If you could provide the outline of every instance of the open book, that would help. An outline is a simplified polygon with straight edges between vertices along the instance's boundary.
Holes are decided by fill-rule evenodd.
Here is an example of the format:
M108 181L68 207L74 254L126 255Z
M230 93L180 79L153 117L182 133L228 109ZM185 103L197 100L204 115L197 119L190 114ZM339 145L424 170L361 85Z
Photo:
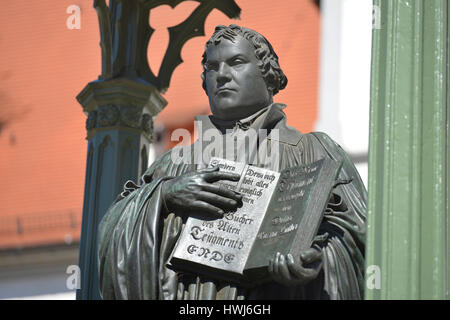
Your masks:
M224 217L216 220L203 220L193 217L189 217L172 253L169 266L175 269L189 272L202 273L212 278L238 282L244 285L264 282L268 277L268 262L276 253L297 255L310 247L322 220L324 211L342 164L329 159L322 159L311 164L288 168L279 172L218 158L212 158L209 166L219 166L220 170L241 174L241 178L238 182L224 181L215 182L221 186L237 191L243 195L242 206L235 211L225 213Z

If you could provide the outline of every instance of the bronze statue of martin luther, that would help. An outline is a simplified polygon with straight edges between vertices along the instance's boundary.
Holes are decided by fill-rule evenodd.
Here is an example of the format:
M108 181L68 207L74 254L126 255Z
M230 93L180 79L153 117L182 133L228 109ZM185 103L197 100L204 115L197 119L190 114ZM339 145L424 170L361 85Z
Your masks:
M283 111L284 105L273 102L273 96L287 85L287 79L279 65L277 56L269 42L257 32L237 25L217 26L206 47L203 57L203 87L208 95L212 116L197 117L201 127L200 137L205 130L212 130L223 137L244 136L251 129L269 132L266 138L237 148L233 154L235 161L249 162L248 155L258 153L259 157L251 164L275 170L282 170L292 166L311 163L322 158L343 161L343 166L326 208L324 218L311 248L296 255L276 255L270 258L269 270L272 280L264 284L244 287L230 281L212 279L204 275L173 270L166 265L187 217L200 214L207 219L214 219L239 206L242 196L237 192L218 187L214 182L221 180L238 181L239 175L206 167L209 155L201 154L201 161L197 161L200 139L190 146L174 148L157 159L145 173L140 187L128 182L124 191L107 212L100 225L99 244L99 269L100 289L103 299L294 299L362 299L364 288L364 251L367 192L353 164L346 153L326 134L317 132L304 134L286 125L286 117ZM192 151L190 161L173 161L173 151ZM276 161L266 161L264 154L277 154ZM267 142L276 140L277 150L269 150Z

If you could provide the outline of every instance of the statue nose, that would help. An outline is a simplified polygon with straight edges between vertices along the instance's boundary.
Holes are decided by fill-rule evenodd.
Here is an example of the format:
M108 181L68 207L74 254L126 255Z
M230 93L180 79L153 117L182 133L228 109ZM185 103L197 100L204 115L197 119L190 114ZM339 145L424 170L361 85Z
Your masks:
M229 66L228 67L225 63L221 63L219 66L219 68L217 74L217 81L220 85L221 84L225 83L231 80L231 76Z

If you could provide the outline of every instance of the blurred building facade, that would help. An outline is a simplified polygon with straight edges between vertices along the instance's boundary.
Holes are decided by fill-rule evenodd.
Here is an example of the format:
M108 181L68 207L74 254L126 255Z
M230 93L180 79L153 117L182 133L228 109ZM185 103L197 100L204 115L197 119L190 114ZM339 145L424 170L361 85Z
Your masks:
M0 218L0 298L36 297L45 298L74 298L75 293L67 287L66 282L70 274L66 273L68 265L77 265L86 161L85 116L75 97L85 85L100 75L101 65L97 16L91 1L28 2L22 0L5 3L1 12L0 42L3 49L0 58ZM303 132L318 130L327 132L341 144L353 157L367 185L367 163L370 55L370 39L372 24L372 8L370 0L322 0L320 11L316 0L287 0L277 5L267 0L235 0L242 10L241 20L230 20L218 11L213 11L205 23L206 36L210 35L216 25L236 23L256 30L267 37L280 57L280 63L289 80L288 86L275 97L275 101L287 104L288 123ZM207 37L191 39L184 47L182 53L183 63L174 72L170 86L164 96L169 103L155 120L155 142L150 152L150 160L179 142L171 140L171 132L179 127L194 131L193 121L196 114L209 114L208 100L201 86L201 57ZM168 43L167 28L182 22L199 3L187 0L173 9L165 5L157 8L150 13L150 23L155 32L149 43L149 63L152 70L157 70ZM80 28L70 29L66 23L71 14L66 9L73 5L80 7Z

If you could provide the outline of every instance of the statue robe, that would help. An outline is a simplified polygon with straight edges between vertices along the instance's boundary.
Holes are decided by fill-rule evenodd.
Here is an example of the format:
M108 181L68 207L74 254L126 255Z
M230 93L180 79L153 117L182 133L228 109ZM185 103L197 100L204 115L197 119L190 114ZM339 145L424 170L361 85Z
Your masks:
M176 147L163 155L152 164L142 177L142 183L139 187L130 181L126 184L123 192L104 216L99 227L98 253L100 289L103 299L256 299L362 299L364 288L364 253L367 192L356 169L347 154L331 139L323 133L302 134L295 129L286 125L286 118L281 104L273 104L263 112L257 114L246 122L241 120L234 127L231 133L224 130L225 123L220 123L211 116L198 117L202 132L208 129L215 130L223 136L227 134L242 134L248 127L268 130L267 138L249 146L251 154L256 149L270 154L271 142L277 141L277 162L259 162L252 165L281 170L289 167L313 162L325 157L344 162L336 185L333 190L318 234L328 234L327 240L322 244L323 256L323 268L316 279L304 286L286 287L271 281L248 289L232 283L214 280L202 275L177 272L167 268L166 264L183 226L183 219L172 213L165 213L161 196L161 184L166 180L186 172L204 168L209 156L205 151L205 141L197 140L192 146ZM189 156L191 161L173 162L173 152ZM234 160L242 161L242 153L238 146ZM203 157L201 164L195 157ZM213 155L220 156L217 151L213 150Z

